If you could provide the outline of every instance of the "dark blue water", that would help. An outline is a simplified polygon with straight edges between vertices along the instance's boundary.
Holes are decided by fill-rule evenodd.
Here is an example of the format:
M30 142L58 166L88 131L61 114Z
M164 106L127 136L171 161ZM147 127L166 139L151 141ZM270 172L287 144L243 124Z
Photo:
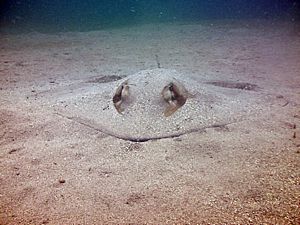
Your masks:
M120 26L125 26L137 24L160 22L182 22L191 21L195 22L203 20L220 19L235 19L239 20L248 19L265 19L276 20L281 19L293 21L299 20L300 9L300 5L299 1L293 0L211 0L83 0L0 0L1 7L0 14L1 29L10 28L15 28L25 31L77 31L94 30Z

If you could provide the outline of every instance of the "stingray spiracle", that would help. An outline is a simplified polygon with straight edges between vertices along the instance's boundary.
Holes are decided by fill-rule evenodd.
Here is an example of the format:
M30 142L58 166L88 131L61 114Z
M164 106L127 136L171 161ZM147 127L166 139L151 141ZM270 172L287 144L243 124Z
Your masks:
M183 87L179 87L179 86L172 82L163 88L161 94L165 102L168 104L164 112L164 114L166 117L170 116L177 110L184 105L187 99L186 92L186 91Z
M130 92L129 93L129 88L128 81L125 81L118 87L113 97L113 102L115 107L118 112L119 113L121 113L125 110L122 107L122 103L123 103L128 99Z

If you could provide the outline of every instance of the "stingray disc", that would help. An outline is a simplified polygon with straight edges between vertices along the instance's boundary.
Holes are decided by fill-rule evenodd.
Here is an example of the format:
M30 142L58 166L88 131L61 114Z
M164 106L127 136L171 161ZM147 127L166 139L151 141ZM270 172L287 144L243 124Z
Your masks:
M153 70L145 70L129 76L124 79L94 87L84 93L78 94L71 98L65 100L68 104L68 109L64 111L73 118L78 118L83 123L109 134L123 139L132 140L147 140L168 137L173 137L219 124L231 122L246 114L246 109L252 106L233 97L232 93L227 94L208 84L202 83L198 83L184 75L179 73L174 70L162 69L155 69ZM170 103L163 93L166 88L174 91L170 85L174 84L179 91L182 98L180 104L176 105L180 101L178 97L170 95ZM126 87L126 98L122 99L122 89ZM167 114L168 108L174 111Z

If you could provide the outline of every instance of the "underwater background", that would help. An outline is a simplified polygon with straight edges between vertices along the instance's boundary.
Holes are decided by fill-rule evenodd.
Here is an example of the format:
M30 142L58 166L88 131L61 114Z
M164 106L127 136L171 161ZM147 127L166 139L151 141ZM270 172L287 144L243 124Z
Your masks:
M1 31L12 31L31 32L35 31L44 32L81 31L97 30L107 28L161 22L195 22L216 19L220 20L231 19L261 19L284 20L294 21L299 20L300 9L299 5L299 1L293 0L234 0L151 0L86 0L84 1L78 0L0 0L0 25Z

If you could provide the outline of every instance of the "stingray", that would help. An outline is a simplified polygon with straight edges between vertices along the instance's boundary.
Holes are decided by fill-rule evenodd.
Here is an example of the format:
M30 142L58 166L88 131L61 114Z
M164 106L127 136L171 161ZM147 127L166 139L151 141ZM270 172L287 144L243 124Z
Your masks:
M184 134L200 131L210 127L217 127L238 121L256 110L251 93L235 89L236 90L215 86L208 83L195 81L188 76L169 69L155 69L153 70L144 70L116 81L96 85L72 95L65 96L63 100L69 106L64 109L60 108L60 114L87 126L112 136L122 139L132 141L145 141L166 138L178 137Z

